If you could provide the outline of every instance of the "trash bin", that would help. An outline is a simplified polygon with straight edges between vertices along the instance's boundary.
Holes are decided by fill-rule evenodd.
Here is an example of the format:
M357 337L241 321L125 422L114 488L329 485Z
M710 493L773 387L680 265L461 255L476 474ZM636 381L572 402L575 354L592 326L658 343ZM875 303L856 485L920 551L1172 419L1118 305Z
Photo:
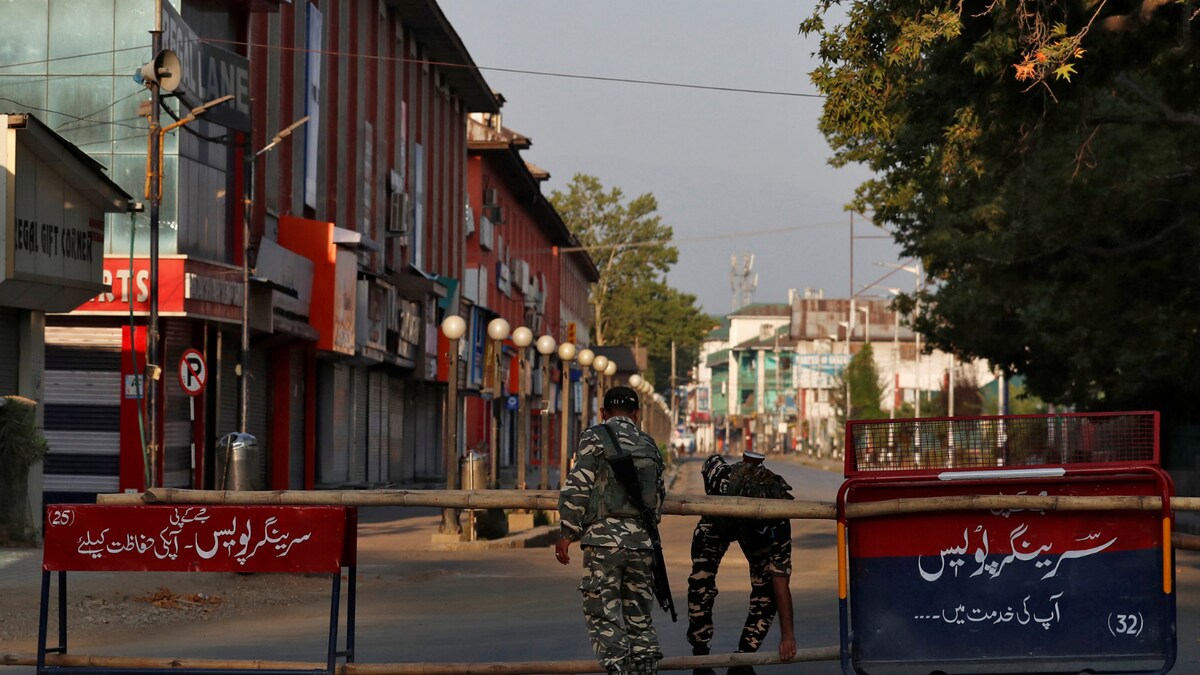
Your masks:
M471 451L461 459L460 475L461 479L461 490L478 490L488 488L488 455Z
M215 484L217 489L246 491L266 489L266 474L265 457L254 435L246 433L233 432L225 435L218 442L216 462L216 475Z

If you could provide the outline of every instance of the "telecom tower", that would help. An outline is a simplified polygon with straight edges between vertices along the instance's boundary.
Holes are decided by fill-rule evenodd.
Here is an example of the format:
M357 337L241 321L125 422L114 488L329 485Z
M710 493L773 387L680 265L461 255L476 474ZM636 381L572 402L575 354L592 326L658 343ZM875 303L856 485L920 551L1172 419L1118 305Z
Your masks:
M754 255L750 253L736 253L731 256L731 268L730 277L733 311L735 312L751 303L758 283L758 275L753 272ZM739 255L741 259L741 265L739 269Z

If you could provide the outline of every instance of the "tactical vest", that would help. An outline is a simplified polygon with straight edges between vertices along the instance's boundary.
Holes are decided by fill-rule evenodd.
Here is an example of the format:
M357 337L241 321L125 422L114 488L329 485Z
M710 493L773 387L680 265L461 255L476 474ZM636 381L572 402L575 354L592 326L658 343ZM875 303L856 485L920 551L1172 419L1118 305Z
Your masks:
M610 462L613 458L625 455L632 455L643 504L656 511L660 507L658 487L663 468L662 456L658 448L645 440L644 436L638 434L637 441L633 442L614 433L610 435L601 425L591 428L604 445L604 461L599 463L596 479L589 501L585 520L589 523L609 516L620 517L638 517L639 510L631 503L626 488L614 475ZM617 439L616 448L613 442L613 437Z

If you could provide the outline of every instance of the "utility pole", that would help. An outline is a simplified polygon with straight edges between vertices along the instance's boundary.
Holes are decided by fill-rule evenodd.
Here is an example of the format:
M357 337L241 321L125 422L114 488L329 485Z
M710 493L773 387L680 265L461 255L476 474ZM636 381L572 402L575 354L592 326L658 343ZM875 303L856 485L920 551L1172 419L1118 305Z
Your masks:
M149 178L147 197L150 205L149 280L149 313L147 325L145 378L145 401L147 408L149 442L145 450L145 488L157 486L159 449L158 436L159 421L158 416L158 383L160 379L158 319L159 301L159 241L161 193L162 187L161 176L159 120L160 94L156 77L151 87L151 108L149 114L149 147L151 171ZM162 0L154 0L154 30L150 31L152 58L156 59L162 48L163 15Z

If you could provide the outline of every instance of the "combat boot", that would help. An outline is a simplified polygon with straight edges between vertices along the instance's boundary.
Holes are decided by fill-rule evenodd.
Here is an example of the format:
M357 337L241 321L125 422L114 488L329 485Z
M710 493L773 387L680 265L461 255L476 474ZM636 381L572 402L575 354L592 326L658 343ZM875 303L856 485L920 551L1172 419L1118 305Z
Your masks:
M702 656L709 655L710 651L707 645L695 645L694 643L692 652L694 656ZM715 669L705 667L703 668L694 668L691 675L716 675Z

